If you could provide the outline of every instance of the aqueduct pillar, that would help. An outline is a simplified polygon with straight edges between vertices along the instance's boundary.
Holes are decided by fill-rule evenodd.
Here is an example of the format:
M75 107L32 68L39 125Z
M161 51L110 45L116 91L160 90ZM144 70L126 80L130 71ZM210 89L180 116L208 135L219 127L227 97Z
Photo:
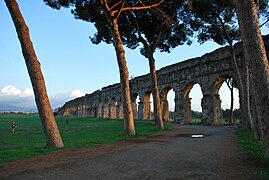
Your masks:
M190 124L192 121L191 105L191 101L190 100L189 95L183 95L183 91L178 90L180 91L175 91L175 120L176 122L180 122L182 124Z
M202 104L202 123L205 125L220 125L222 124L221 117L221 102L219 94L215 94L211 93L209 94L204 94L203 96L201 106Z
M102 118L108 118L108 103L106 100L104 104L103 103L102 112Z
M169 103L167 99L167 97L163 98L165 99L161 99L162 114L162 117L163 121L168 121L169 119Z
M102 105L102 101L100 100L98 104L97 114L97 118L102 118L102 108L103 110Z
M123 108L123 107L122 103L118 101L116 107L116 115L117 119L124 119Z
M138 112L137 108L136 97L131 97L131 101L132 105L133 115L134 119L138 119Z
M116 119L116 105L114 104L109 104L109 108L108 117L111 119Z
M87 116L86 105L80 105L82 106L78 106L78 111L77 109L78 115L78 116L82 116L83 117Z
M140 100L138 108L138 118L141 119L150 120L151 118L151 109L150 94L146 93L147 94L143 94L139 96L140 98Z

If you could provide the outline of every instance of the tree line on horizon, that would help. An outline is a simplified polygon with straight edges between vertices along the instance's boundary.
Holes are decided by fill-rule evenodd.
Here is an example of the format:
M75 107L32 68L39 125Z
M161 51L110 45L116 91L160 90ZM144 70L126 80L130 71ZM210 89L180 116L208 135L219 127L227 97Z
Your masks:
M148 59L150 70L150 77L154 104L155 128L164 129L161 113L161 105L159 96L154 54L157 51L170 53L175 47L185 44L185 43L190 45L194 36L201 43L211 40L221 45L228 45L230 49L231 63L233 67L233 74L238 86L240 98L241 112L243 123L257 137L262 139L265 145L267 153L269 152L269 65L263 41L261 36L259 20L263 17L264 21L262 25L268 22L268 0L262 0L258 1L254 0L181 0L135 0L131 1L123 0L44 0L45 4L55 9L70 8L73 15L77 19L93 23L96 28L96 32L94 36L90 38L92 43L97 44L104 42L108 44L113 44L115 51L119 68L121 89L124 117L124 131L126 135L135 135L134 121L131 103L128 68L125 56L124 45L128 48L133 49L140 48L140 53ZM5 0L16 29L21 45L22 51L34 91L36 102L46 138L47 146L62 147L63 145L59 131L57 127L47 95L44 79L41 71L40 64L36 55L31 41L28 28L19 9L16 0ZM235 54L234 45L236 41L242 41L244 57L242 60L242 71L239 70Z

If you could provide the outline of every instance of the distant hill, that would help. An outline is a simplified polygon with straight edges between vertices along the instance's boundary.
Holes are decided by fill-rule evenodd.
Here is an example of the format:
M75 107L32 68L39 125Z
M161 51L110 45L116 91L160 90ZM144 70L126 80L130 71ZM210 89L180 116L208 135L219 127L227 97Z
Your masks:
M30 113L37 112L37 109L35 108L28 108L20 107L12 105L4 104L0 104L0 113L5 112L21 112Z

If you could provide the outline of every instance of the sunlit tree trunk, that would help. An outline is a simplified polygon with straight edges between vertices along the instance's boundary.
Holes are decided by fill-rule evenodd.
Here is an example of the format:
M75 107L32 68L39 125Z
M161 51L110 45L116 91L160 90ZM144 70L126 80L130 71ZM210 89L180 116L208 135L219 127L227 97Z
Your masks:
M269 153L269 66L264 45L261 34L258 18L258 2L254 0L234 0L236 7L236 12L238 17L241 34L243 43L244 51L249 59L251 65L250 68L252 73L250 78L253 79L253 85L256 88L255 95L257 102L258 107L261 111L261 117L263 137L263 141L265 145L267 153Z
M117 60L119 68L120 75L121 91L124 115L124 124L125 134L128 135L135 135L134 119L133 116L131 100L130 94L129 77L128 69L125 57L125 53L120 35L120 33L118 27L117 18L115 18L111 11L109 11L106 7L105 2L102 2L103 6L103 9L106 15L109 25L111 34L113 38L113 44L116 52Z
M153 96L154 112L154 119L156 128L164 130L164 126L162 116L162 109L160 101L160 96L158 88L158 83L156 70L155 65L155 60L153 56L153 52L154 52L148 43L142 35L137 21L135 15L134 17L134 13L132 13L134 18L135 23L138 31L139 37L140 42L142 43L147 54L147 56L149 63L150 72L151 88ZM162 31L160 30L158 35L155 40L154 44L158 42L160 38ZM154 50L155 46L155 44L153 48Z
M150 70L150 75L152 90L154 105L154 116L157 129L158 128L163 130L164 128L162 117L162 111L160 103L160 99L158 87L157 76L155 65L155 61L152 53L148 53L148 57Z
M33 45L31 41L28 28L25 22L17 4L16 0L4 0L7 6L17 31L18 37L21 44L22 51L27 67L35 95L35 99L44 131L46 139L46 145L54 147L63 147L63 143L58 129L48 97L45 83L37 56L36 56Z
M111 27L110 27L114 42L114 46L116 51L117 59L120 73L121 89L122 99L124 114L124 120L125 134L128 135L135 135L135 131L133 115L131 102L130 93L129 80L128 75L129 77L125 56L125 52L122 43L119 33L117 21L115 20L111 22Z

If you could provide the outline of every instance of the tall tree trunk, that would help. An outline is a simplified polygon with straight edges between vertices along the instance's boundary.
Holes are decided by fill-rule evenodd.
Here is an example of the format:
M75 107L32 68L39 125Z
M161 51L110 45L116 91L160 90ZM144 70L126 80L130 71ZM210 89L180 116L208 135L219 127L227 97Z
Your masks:
M256 87L252 86L250 88L250 98L251 102L250 102L252 106L251 110L252 118L250 122L250 128L253 135L257 138L262 139L262 131L261 114L261 108L259 108L259 104L257 100L255 95ZM253 82L253 77L251 81Z
M234 79L237 81L239 93L241 98L245 99L246 95L244 89L247 88L248 88L246 83L244 84L242 80L243 78L242 74L239 70L238 63L236 57L235 50L231 40L230 39L228 35L228 33L226 33L229 40L229 42L230 52L233 69L234 78L231 85L231 87L229 87L231 92L231 104L230 111L231 109L230 116L230 125L234 124L233 123L233 91ZM248 106L244 103L240 105L244 107L242 107L242 108L247 110ZM251 118L247 116L247 119Z
M154 105L154 115L155 119L156 127L163 130L164 128L164 126L162 118L162 109L160 103L160 99L158 87L157 77L155 65L155 60L153 56L153 54L148 52L148 56L150 71L150 76L152 89Z
M243 85L241 73L240 73L237 61L235 52L234 47L232 43L232 42L229 43L230 51L230 52L232 63L234 75L237 82L239 91L242 91L241 93L244 97L243 93L245 93L241 90L243 90L244 86L243 88L244 85Z
M113 18L113 16L110 16L110 18L107 18L109 22L110 26L110 31L112 35L113 39L113 42L116 53L119 69L120 74L121 90L122 99L124 115L124 124L125 134L128 135L135 135L134 119L133 116L131 100L130 95L129 79L128 76L129 76L127 64L126 65L125 53L120 36L120 33L118 28L117 19Z
M255 94L257 102L261 111L261 118L263 133L263 141L265 145L267 154L269 151L269 119L268 121L269 115L269 66L264 45L261 34L259 25L258 16L258 5L256 1L252 0L246 0L242 1L234 0L236 7L236 12L238 17L241 34L244 48L251 62L252 66L249 67L252 69L253 75L254 85L256 88Z
M160 97L158 87L158 83L155 65L155 60L153 56L153 54L155 46L159 40L162 33L162 31L160 30L158 35L156 38L154 43L152 44L155 44L151 50L151 48L143 36L141 32L137 21L134 15L134 13L130 13L133 15L134 19L138 32L140 38L137 40L140 40L144 47L144 48L146 51L149 63L150 71L151 86L153 96L154 112L154 116L155 126L158 128L163 130L164 128L162 116L162 109L160 101Z
M230 122L233 122L229 124L233 125L231 124L236 125L236 122L231 121L233 120L233 114L234 100L234 95L233 88L234 90L233 85L233 81L232 84L231 93L231 97L230 112Z
M22 51L27 67L35 95L35 99L39 113L46 139L46 145L54 147L62 147L64 146L57 126L48 97L45 83L40 66L40 64L37 57L32 43L30 37L28 28L25 22L17 4L16 0L4 0L9 10L11 16L15 25L19 40L21 44Z
M242 119L241 120L244 126L250 129L252 120L251 108L250 99L250 80L249 65L248 58L245 53L243 60L242 58L242 73L243 71L241 78L242 76L243 86L244 86L242 92L243 90L243 94L240 94L239 92L240 98L240 107Z
M234 79L230 78L228 79L230 80L226 80L226 83L230 91L231 100L230 105L230 114L229 121L229 125L232 125L233 123L233 114L234 98L234 91L233 93L234 85ZM231 85L230 83L231 81Z
M239 91L240 101L240 107L243 120L244 123L249 125L252 120L251 112L250 107L249 91L250 87L249 86L249 78L248 64L247 62L243 63L242 64L242 69L241 73L239 70L238 63L236 57L235 50L232 41L224 23L222 23L222 27L224 31L226 37L230 48L231 61L233 68L233 74L235 79L236 79ZM243 73L247 73L246 74L244 77ZM245 81L242 79L246 78ZM232 121L232 119L229 120Z

